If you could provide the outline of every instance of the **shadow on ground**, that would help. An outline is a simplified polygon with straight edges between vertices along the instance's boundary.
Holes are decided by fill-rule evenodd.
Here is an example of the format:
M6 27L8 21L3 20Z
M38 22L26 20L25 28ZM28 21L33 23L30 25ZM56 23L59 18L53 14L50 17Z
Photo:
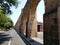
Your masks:
M28 40L34 45L44 45L42 44L41 43L34 40L30 38Z
M26 44L27 45L44 45L42 44L41 43L34 40L30 38L28 38L24 35L22 34L18 31L16 31L22 39Z
M0 34L0 44L2 44L6 41L7 41L11 40L9 39L13 37L9 37L9 34L1 33Z

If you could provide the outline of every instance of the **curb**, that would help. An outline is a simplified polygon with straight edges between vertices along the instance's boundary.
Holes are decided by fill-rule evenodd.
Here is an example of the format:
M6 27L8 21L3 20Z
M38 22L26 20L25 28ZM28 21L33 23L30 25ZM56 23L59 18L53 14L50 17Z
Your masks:
M24 39L25 39L27 43L28 41L29 45L33 45L24 35L20 33L20 36Z
M24 36L26 35L24 35L18 31L16 29L15 31L26 41L24 42L28 42L29 44L30 45L34 45Z

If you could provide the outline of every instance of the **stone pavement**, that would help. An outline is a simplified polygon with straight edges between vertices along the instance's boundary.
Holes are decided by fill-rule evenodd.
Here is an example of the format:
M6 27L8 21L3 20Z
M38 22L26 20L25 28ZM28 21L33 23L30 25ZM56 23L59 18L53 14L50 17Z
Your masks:
M43 32L37 32L37 38L43 39Z
M27 38L23 35L20 33L16 31L14 29L11 29L12 30L6 31L4 32L4 31L0 31L0 45L26 45L27 44L27 45L43 45L42 33L38 33L38 36L33 38L33 37L29 39L29 38ZM1 38L1 34L4 34L2 35L3 37ZM19 35L17 33L19 33ZM40 36L39 38L38 36ZM2 41L3 38L3 41ZM40 37L41 37L41 38Z
M35 42L32 43L35 45L43 45L43 32L37 32L37 37L31 37L31 40L32 38Z
M30 38L27 39L33 44L31 45L43 45L42 41L43 43L43 41L39 39L33 37L33 38L28 39Z
M43 39L38 38L36 37L32 37L32 39L42 44L43 44Z
M43 40L39 38L35 37L29 38L20 33L20 34L23 39L24 40L30 44L31 45L43 45Z
M0 31L0 33L4 33L6 31Z
M26 45L26 44L22 39L17 33L14 29L11 29L11 30L3 32L0 33L0 45Z

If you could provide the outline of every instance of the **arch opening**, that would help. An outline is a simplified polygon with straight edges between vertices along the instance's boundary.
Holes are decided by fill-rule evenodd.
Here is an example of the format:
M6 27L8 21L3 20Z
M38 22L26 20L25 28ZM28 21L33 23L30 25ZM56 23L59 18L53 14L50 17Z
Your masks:
M43 41L43 30L44 32L43 25L43 16L45 12L45 7L44 0L41 0L38 5L36 11L37 23L37 38L41 38Z
M60 34L58 31L60 30L59 26L60 27L60 25L57 24L60 24L59 22L60 22L60 18L59 18L60 17L60 6L57 6L58 4L57 3L58 1L57 0L54 1L54 0L44 0L45 1L41 0L40 4L42 1L45 2L45 9L44 10L45 11L45 14L43 12L41 19L42 18L41 20L42 20L43 23L43 20L44 20L44 43L45 45L53 45L54 44L54 45L59 45L59 42L60 42L59 38L60 38L60 35L57 35ZM24 30L23 27L25 27L26 25L23 24L26 24L27 21L27 27L26 28L27 28L27 33L26 34L27 34L27 37L36 37L36 29L37 29L36 26L38 26L36 25L36 16L35 16L36 15L35 12L37 11L35 9L36 9L37 4L36 1L38 1L38 0L34 0L35 3L32 2L33 0L29 0L27 1L28 3L26 4L26 6L24 7L24 9L23 9L23 14L21 14L22 16L26 16L26 18L25 17L23 17L21 24L22 24L22 30L21 31L22 31L22 33L25 33L22 30ZM42 12L43 9L43 7L40 8L41 10L40 10L37 8L40 11L39 14L40 15L40 12ZM36 5L33 6L33 4L35 4L36 3ZM44 19L43 19L43 14L44 14ZM38 15L39 19L41 18ZM51 3L51 2L53 2ZM52 4L52 3L54 3ZM25 20L25 19L27 19ZM54 43L52 44L52 43ZM60 3L59 3L60 4ZM41 5L41 4L40 5ZM40 27L40 26L39 26ZM55 43L56 42L56 43Z

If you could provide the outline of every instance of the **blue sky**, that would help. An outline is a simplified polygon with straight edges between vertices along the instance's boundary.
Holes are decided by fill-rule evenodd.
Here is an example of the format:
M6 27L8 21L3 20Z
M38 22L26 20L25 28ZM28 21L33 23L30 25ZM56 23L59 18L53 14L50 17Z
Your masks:
M11 8L12 12L13 12L10 16L14 23L14 26L16 24L17 20L21 13L21 11L24 7L26 3L27 0L19 0L19 4L17 8L16 9L13 5ZM36 13L37 17L37 21L40 22L40 21L43 22L43 15L45 11L43 10L45 9L44 5L44 1L42 0L41 0L37 7Z
M41 0L38 5L37 8L36 12L37 18L38 23L39 22L43 22L43 15L45 11L44 1L42 0Z

